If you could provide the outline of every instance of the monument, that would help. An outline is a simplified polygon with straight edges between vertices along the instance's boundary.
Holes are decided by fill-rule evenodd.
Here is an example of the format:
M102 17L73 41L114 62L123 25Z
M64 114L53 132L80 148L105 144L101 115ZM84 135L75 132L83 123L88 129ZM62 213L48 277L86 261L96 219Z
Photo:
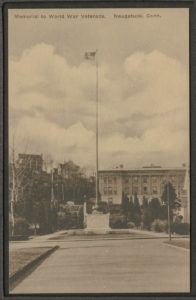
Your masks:
M86 52L85 55L85 59L94 61L95 62L96 72L96 199L92 214L88 214L86 210L86 203L84 203L84 223L85 231L98 234L101 233L106 233L110 230L109 223L109 213L104 214L97 210L98 206L99 185L99 175L98 168L99 170L98 149L98 58L97 54L97 50L93 52Z
M89 233L100 234L107 233L111 230L109 226L109 218L110 214L109 213L103 214L105 213L100 212L96 209L93 210L92 214L88 214L86 210L86 201L84 204L84 224L85 232Z

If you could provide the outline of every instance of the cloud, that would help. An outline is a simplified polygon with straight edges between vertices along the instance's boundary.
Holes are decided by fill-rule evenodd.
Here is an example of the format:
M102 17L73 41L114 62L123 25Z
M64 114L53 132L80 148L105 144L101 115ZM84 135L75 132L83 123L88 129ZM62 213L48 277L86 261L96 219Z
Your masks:
M144 161L162 163L166 165L179 164L188 159L188 115L189 83L188 72L180 62L159 51L155 50L148 53L142 52L135 52L129 55L118 70L108 63L100 63L99 74L99 121L100 143L100 167L106 167L123 162L126 166L141 165ZM11 58L9 64L9 80L10 130L13 131L13 115L15 115L15 125L20 143L20 152L24 146L23 139L28 137L33 148L42 153L50 151L56 161L72 159L81 165L95 165L95 67L92 62L84 61L77 65L70 65L69 60L55 52L54 46L42 43L24 51L18 60Z

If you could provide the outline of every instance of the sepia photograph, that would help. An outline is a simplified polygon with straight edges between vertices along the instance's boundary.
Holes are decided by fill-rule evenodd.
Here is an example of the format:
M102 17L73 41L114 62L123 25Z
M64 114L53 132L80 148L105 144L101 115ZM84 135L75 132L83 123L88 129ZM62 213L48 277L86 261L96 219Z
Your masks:
M190 88L189 8L39 8L8 8L8 92L9 178L8 182L9 248L9 295L42 294L173 293L190 293L190 133L189 122Z

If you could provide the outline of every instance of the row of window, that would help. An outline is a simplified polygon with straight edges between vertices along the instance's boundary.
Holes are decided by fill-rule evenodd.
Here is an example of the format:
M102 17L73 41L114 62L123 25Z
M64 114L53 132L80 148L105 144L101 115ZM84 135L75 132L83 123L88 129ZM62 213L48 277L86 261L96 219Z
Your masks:
M108 187L104 187L104 195L115 195L117 194L117 190L116 188ZM138 187L133 187L132 192L132 194L138 193L139 192ZM157 187L153 187L152 189L152 193L155 194L159 193L158 192ZM148 193L148 189L149 188L145 187L143 189L143 194L147 194ZM124 191L126 194L130 194L130 192L129 188L125 188Z
M132 194L136 194L134 193L138 194L139 192L139 188L136 186L135 185L132 189ZM158 192L158 188L155 186L153 186L152 189L152 194L157 194ZM148 194L148 187L144 186L146 187L143 187L143 194ZM125 187L124 191L126 194L130 194L130 189L127 187Z
M106 177L105 175L104 180L104 184L113 184L111 183L117 184L117 178L115 177Z
M117 188L113 188L110 186L108 187L104 187L104 195L117 195ZM125 187L124 190L125 194L129 195L132 194L139 194L140 192L138 187L136 186L135 185L132 189L132 193L130 193L130 191L129 187ZM157 186L153 186L151 192L151 193L155 195L158 194L158 190ZM141 194L149 194L150 190L149 191L148 187L144 186L143 189L143 193Z
M116 195L117 193L117 189L116 188L112 189L112 187L104 187L104 195Z
M105 176L102 178L104 179L104 183L105 185L110 184L117 184L117 177L113 177ZM160 176L141 176L143 184L144 183L148 183L148 178L150 178L151 177L152 183L157 183ZM168 176L164 176L160 178L163 183L168 181L168 180L173 183L176 183L177 179L177 177L176 176L172 176L166 177ZM140 176L133 176L132 179L133 183L136 183L136 185L139 181ZM129 177L124 177L123 180L124 183L129 183L131 180L131 178ZM184 182L184 178L183 176L179 176L179 182L182 184Z

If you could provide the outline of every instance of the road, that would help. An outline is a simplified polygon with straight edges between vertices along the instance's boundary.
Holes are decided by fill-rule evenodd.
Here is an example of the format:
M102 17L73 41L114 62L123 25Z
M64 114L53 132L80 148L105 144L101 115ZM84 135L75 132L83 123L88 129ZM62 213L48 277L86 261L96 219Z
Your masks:
M21 282L11 293L17 294L30 293L118 293L177 292L189 292L189 266L189 251L178 247L173 247L163 243L163 239L125 239L123 240L101 240L69 241L59 240L55 243L61 247L49 257L32 273Z

